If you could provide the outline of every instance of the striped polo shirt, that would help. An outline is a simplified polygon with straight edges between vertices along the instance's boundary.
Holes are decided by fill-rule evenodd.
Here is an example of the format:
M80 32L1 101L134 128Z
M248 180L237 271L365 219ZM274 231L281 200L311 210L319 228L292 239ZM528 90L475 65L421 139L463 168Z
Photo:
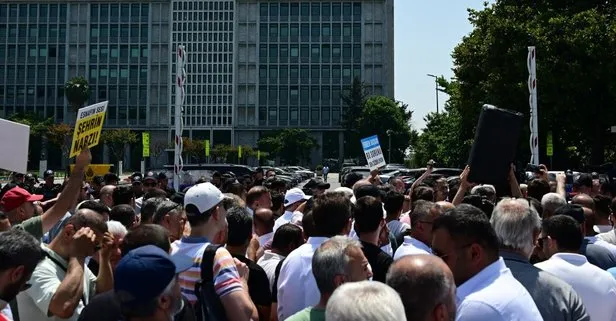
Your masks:
M176 241L171 244L172 254L179 253L193 258L193 265L189 270L179 273L179 279L182 293L188 301L194 304L198 299L194 291L196 282L200 280L201 270L201 263L204 251L211 242L206 237L185 237ZM215 290L220 298L235 291L243 290L243 288L240 277L235 265L233 258L225 248L222 247L217 250L214 260L213 273Z

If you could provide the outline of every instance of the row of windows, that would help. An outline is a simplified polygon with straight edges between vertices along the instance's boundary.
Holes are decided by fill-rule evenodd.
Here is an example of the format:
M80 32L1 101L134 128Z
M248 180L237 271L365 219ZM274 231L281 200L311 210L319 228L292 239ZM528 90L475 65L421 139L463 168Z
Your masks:
M112 21L117 21L117 17L125 18L122 20L126 20L129 18L133 21L137 21L140 17L142 21L147 21L149 14L149 5L145 3L141 4L95 4L91 4L90 9L90 18L91 22L105 22L112 18Z
M104 81L108 79L110 80L124 79L126 82L129 77L131 82L136 82L140 80L143 83L147 82L148 72L148 67L146 66L101 66L91 65L89 72L90 80L95 81L98 79Z
M292 20L296 20L300 16L302 21L306 21L310 19L313 21L318 21L322 20L327 21L331 20L336 21L341 19L346 21L355 20L361 20L362 7L360 2L348 3L337 3L303 2L301 3L262 3L260 6L260 21L267 21L288 20L290 16Z
M332 109L325 107L321 109L317 108L301 108L298 112L298 107L292 107L268 108L264 106L259 106L259 125L264 126L278 126L293 125L316 126L330 126L330 116L331 118L331 125L339 125L341 114L340 108L335 107ZM240 125L242 122L240 119Z
M233 71L232 65L230 63L224 64L216 63L218 64L204 64L206 63L198 64L192 64L189 62L185 68L189 76L192 74L202 74L206 73L208 74L227 73L232 73ZM176 73L176 66L174 63L172 66L172 72L174 76ZM174 60L175 62L175 55Z
M288 24L268 23L270 24L261 23L259 32L260 36L260 41L283 41L287 41L289 37L293 38L301 37L302 41L307 41L311 36L313 40L319 41L319 37L323 36L325 40L340 41L341 35L346 42L352 39L356 41L361 40L361 23L311 23L294 23Z
M189 74L187 77L187 82L191 84L201 84L205 83L210 84L225 84L232 83L232 79L233 79L232 75L210 75L212 74L206 75L193 75ZM219 91L214 91L214 89L208 85L207 94L222 93L231 93L229 86L228 92L226 86L223 91L217 90ZM192 92L195 94L201 94L198 92Z
M4 45L0 45L0 63L3 63L9 59L6 58L12 58L14 59L18 57L24 59L26 56L31 57L37 57L64 58L65 54L65 46L61 45L19 45L10 45L6 46Z
M149 54L149 50L147 45L109 45L111 46L104 45L100 45L100 47L96 45L91 45L90 50L90 57L93 58L123 58L127 57L134 58L147 58Z
M46 42L48 36L49 38L49 42L56 42L55 39L60 39L61 43L65 41L66 33L66 25L59 25L51 24L53 25L23 24L0 24L0 39L8 38L9 41L17 41L18 36L22 40L25 38L29 38L33 41Z
M341 61L346 62L361 62L362 54L362 49L360 44L353 45L349 44L340 45L338 44L331 45L327 44L316 44L310 45L306 44L298 45L292 44L290 45L282 44L280 45L260 45L259 50L259 56L260 62L268 62L272 63L281 62L287 62L289 57L294 58L301 57L304 62L310 60L317 63L322 62L337 62Z
M186 97L185 106L188 105L198 106L207 105L211 106L214 105L221 105L232 104L232 96L219 95L197 96L190 95Z
M20 99L27 98L25 97L31 98L35 97L39 99L47 98L55 101L56 98L64 98L64 92L62 86L6 86L6 91L4 86L0 86L0 97L4 97L6 94L6 98L11 99L17 98ZM43 104L45 100L38 101Z
M35 74L39 82L53 83L55 82L64 83L65 79L65 66L61 65L57 66L53 65L18 65L17 66L11 65L3 66L5 65L0 65L0 83L6 74L6 84L19 83L25 83L26 79L30 82L34 82ZM42 80L46 79L46 81Z
M229 32L210 32L206 33L200 32L177 32L177 30L173 30L174 32L172 36L173 42L193 42L197 41L201 42L205 41L212 42L228 42L226 41L233 42L233 33Z
M201 32L233 31L233 24L229 22L223 22L195 23L197 22L192 23L173 23L173 30L178 31L194 31Z
M233 12L213 12L173 12L173 21L178 21L190 24L193 24L193 28L197 30L201 30L201 28L197 29L196 25L195 27L196 22L190 22L193 21L212 21L216 22L223 21L233 21L234 16Z
M90 28L90 34L91 40L96 41L99 37L104 38L109 37L109 41L117 41L119 36L123 39L127 39L129 36L132 41L147 40L149 33L149 29L147 24L141 24L143 25L136 24L128 25L130 24L112 25L101 25L93 24Z
M183 2L177 1L173 1L173 10L182 10L186 11L199 10L206 10L210 11L215 10L234 10L234 6L233 1L211 1L204 3L206 1L200 1L196 2L190 1Z
M327 66L313 65L311 69L309 66L301 66L301 69L296 66L286 67L288 66L270 66L269 70L265 68L260 68L259 73L259 83L263 84L272 83L298 83L299 79L301 82L324 83L341 83L341 77L343 81L349 81L353 78L361 78L361 65Z
M0 23L7 22L9 18L14 19L18 18L22 20L29 18L36 21L45 21L49 18L50 21L58 21L58 17L64 19L67 15L67 4L9 4L11 5L4 4L0 4Z
M261 86L259 89L259 105L285 105L290 104L306 106L310 105L314 106L323 105L332 105L337 106L342 104L341 95L343 88L339 86L288 86Z

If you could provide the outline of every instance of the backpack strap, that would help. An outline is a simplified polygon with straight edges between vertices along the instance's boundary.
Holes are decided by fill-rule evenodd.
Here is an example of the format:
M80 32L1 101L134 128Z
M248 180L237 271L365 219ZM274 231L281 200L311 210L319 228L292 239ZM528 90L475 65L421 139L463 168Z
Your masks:
M213 269L214 267L214 260L217 250L222 246L220 245L208 244L204 250L202 259L201 264L201 277L202 283L214 283Z

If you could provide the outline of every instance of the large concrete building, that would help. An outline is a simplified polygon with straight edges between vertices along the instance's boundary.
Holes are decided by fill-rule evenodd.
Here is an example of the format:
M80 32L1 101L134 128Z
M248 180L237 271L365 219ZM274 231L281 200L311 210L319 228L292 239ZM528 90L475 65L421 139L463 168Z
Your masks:
M213 144L254 145L265 132L290 127L308 129L321 147L312 154L315 163L324 158L341 158L344 138L340 122L345 110L339 96L355 77L363 79L371 93L394 97L393 34L393 0L332 1L204 0L45 1L25 0L0 1L0 117L7 117L14 113L31 112L63 122L71 120L62 88L65 81L75 76L85 76L93 87L90 102L110 100L106 127L120 127L150 132L152 142L168 141L172 135L175 89L175 51L178 45L184 45L188 56L184 111L185 136L197 139L209 139ZM134 148L128 153L132 164L140 159L140 149Z

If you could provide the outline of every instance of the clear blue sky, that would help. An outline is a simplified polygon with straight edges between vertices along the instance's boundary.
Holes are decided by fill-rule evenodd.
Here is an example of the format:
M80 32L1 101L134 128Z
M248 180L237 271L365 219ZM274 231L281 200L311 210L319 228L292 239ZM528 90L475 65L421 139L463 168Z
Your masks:
M395 0L395 95L396 99L408 104L414 112L413 128L420 130L426 125L423 119L428 113L436 111L435 90L434 79L427 76L427 74L442 75L446 78L454 77L452 70L453 64L451 54L455 46L461 41L462 37L470 33L472 27L468 20L467 8L481 9L485 0ZM439 104L441 111L447 98L444 93L439 93Z

